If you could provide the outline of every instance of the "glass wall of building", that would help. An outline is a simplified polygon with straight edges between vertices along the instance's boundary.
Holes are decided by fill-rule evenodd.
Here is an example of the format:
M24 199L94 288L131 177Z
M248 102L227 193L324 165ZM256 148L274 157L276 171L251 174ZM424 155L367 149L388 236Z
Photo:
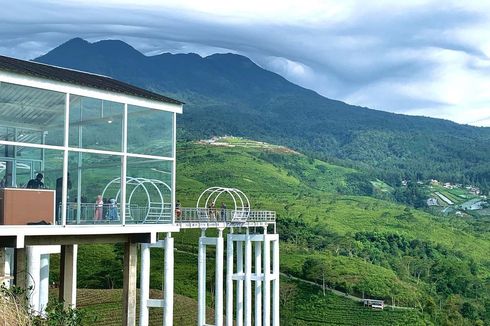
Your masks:
M64 118L66 94L57 92L2 82L0 84L0 140L11 141L15 141L24 143L53 145L62 146L64 141Z
M121 156L78 152L69 152L69 176L67 184L68 189L67 204L67 212L66 223L68 224L121 223L120 206L118 202L120 194L120 182L114 184L108 189L105 187L114 180L120 179L121 173ZM59 207L62 199L60 193L60 197L56 199Z
M106 150L120 152L122 151L122 142L124 105L120 103L79 96L70 96L70 115L69 138L69 146L88 149Z
M44 187L55 191L55 206L56 224L120 224L125 222L131 224L168 223L173 220L174 113L127 104L127 115L125 104L116 102L47 90L0 82L0 187L11 187L24 188L39 173L43 174ZM69 98L69 121L65 122L66 99ZM128 130L124 130L126 115ZM65 124L68 137L65 142ZM126 141L128 151L123 150ZM124 185L121 180L127 180Z
M149 154L159 156L171 157L173 154L173 113L164 111L154 110L138 106L128 105L128 142L127 147L128 153L143 154Z
M126 202L129 208L126 215L126 223L169 223L172 219L172 191L173 187L172 182L173 165L172 161L166 161L134 157L127 157L126 198Z

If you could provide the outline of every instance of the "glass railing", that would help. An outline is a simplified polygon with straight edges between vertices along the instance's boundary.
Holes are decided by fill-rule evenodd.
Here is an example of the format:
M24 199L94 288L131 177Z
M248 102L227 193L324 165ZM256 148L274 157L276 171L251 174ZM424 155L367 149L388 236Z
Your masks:
M121 208L120 204L108 204L98 205L94 203L83 203L79 204L69 202L71 203L67 203L67 213L66 224L70 225L93 224L121 224ZM171 223L172 219L172 215L171 204L166 205L145 206L131 205L126 205L126 224L162 224ZM57 207L60 212L62 207Z

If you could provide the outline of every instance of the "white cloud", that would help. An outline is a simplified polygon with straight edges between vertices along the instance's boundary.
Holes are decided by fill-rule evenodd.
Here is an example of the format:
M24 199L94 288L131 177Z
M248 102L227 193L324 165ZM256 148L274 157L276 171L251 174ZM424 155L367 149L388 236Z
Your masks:
M265 68L272 70L305 87L313 89L323 95L355 104L394 112L426 115L479 125L488 124L490 98L487 94L490 84L490 3L448 1L377 1L291 0L251 1L147 0L105 0L102 6L94 0L51 0L47 1L26 0L17 2L11 1L4 4L0 16L0 53L22 58L34 58L72 37L80 36L91 41L110 38L124 40L148 55L164 52L195 52L204 56L217 52L233 52L248 56Z

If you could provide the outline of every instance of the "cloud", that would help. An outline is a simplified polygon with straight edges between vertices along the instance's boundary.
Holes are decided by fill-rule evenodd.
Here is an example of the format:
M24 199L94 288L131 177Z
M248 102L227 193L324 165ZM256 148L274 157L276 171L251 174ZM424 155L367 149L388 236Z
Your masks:
M36 57L76 35L93 42L102 39L122 39L147 55L152 55L164 52L195 52L205 56L217 52L232 52L246 55L265 68L279 73L289 80L316 91L325 96L346 101L350 103L394 112L442 117L465 123L483 124L488 116L489 97L485 95L490 84L489 70L490 36L490 4L450 2L428 1L366 1L286 0L228 2L216 1L139 0L137 4L129 0L106 0L102 6L93 1L65 0L5 2L0 13L0 53L27 59Z

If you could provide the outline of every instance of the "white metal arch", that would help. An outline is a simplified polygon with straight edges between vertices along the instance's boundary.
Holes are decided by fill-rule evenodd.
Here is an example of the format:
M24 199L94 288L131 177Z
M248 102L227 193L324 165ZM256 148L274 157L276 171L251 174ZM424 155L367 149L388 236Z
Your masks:
M247 196L240 190L236 188L216 187L210 187L202 192L198 199L196 204L196 208L202 212L204 212L205 217L208 219L210 218L208 208L211 202L215 204L218 199L221 195L225 193L229 195L232 199L234 204L233 215L232 221L233 220L237 221L248 218L250 211L250 202ZM204 202L204 206L202 206L202 201Z
M146 195L146 212L142 222L145 222L151 216L158 218L163 215L165 209L165 205L171 203L165 203L164 195L163 195L161 187L165 190L168 190L171 194L171 187L163 181L154 179L127 177L126 180L126 185L130 185L133 186L127 201L127 207L130 207L126 211L126 218L131 220L131 203L133 196L140 187ZM105 199L105 195L111 185L116 184L121 184L121 178L117 177L109 182L104 189L101 196ZM121 187L118 187L117 193L111 198L115 198L116 202L119 202L119 198L121 193ZM148 188L153 188L155 192L151 194ZM155 193L157 194L157 198L153 198Z

